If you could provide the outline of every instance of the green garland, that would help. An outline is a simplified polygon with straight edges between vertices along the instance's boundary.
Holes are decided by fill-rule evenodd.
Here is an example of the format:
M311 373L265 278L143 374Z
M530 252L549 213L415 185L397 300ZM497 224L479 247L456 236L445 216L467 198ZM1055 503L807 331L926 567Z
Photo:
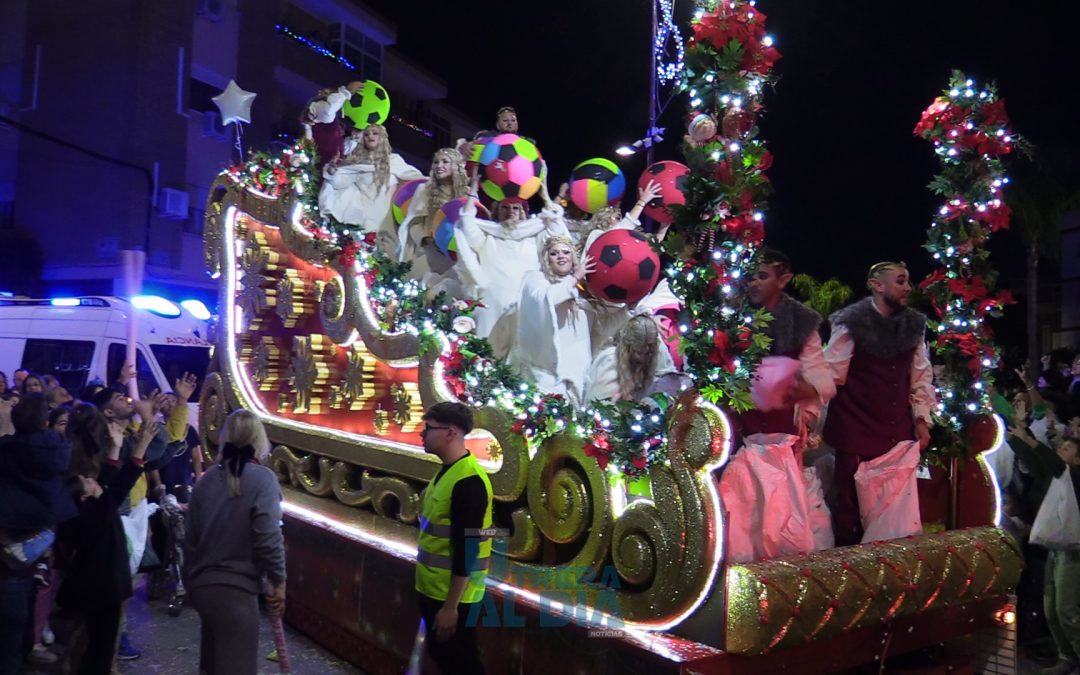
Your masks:
M991 411L989 395L999 356L987 318L1000 316L1005 306L1014 301L1007 291L995 292L998 274L991 263L987 242L991 234L1009 226L1010 211L1004 200L1004 187L1008 183L1003 160L1022 140L1011 131L1004 105L993 84L980 88L960 71L954 71L947 88L924 112L913 134L931 142L943 167L928 188L944 200L933 219L925 247L941 266L920 283L920 289L929 299L937 319L929 324L936 336L931 345L943 369L936 381L939 402L935 411L935 437L929 455L968 455L968 435L960 433L978 417Z
M706 399L740 412L752 408L749 382L759 361L768 354L771 341L765 330L772 317L767 312L750 308L742 284L757 268L757 252L764 239L764 212L771 185L765 174L773 159L758 135L756 119L763 90L774 82L772 66L780 56L765 31L765 15L748 1L723 2L703 4L691 26L693 34L686 51L686 67L682 87L690 97L692 119L684 151L690 173L685 191L686 205L671 207L675 221L663 246L681 261L667 270L672 289L684 303L679 319L680 349L685 356L686 368Z

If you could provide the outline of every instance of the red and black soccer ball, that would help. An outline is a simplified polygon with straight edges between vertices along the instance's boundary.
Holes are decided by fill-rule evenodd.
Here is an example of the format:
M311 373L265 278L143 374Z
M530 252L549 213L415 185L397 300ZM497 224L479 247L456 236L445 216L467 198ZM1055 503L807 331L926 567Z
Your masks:
M595 296L613 303L636 303L650 293L657 284L661 268L659 257L653 249L647 236L635 230L623 229L614 229L598 237L589 248L588 253L596 262L596 270L587 276L585 281L591 293Z
M685 205L686 201L684 192L690 171L686 165L672 161L662 161L653 164L646 168L639 180L639 188L643 190L650 181L658 183L661 189L661 194L649 202L644 209L645 214L656 221L663 224L669 224L673 223L673 217L667 207L674 205Z

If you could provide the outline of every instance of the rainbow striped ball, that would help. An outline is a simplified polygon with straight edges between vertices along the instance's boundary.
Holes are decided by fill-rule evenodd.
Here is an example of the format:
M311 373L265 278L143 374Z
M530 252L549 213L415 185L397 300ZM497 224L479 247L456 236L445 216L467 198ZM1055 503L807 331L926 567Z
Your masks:
M479 162L485 172L480 186L490 198L496 201L512 198L527 200L539 191L542 162L539 151L532 142L513 134L501 134L491 139L487 140L479 154Z
M457 247L455 237L455 226L461 218L461 211L465 204L467 197L459 197L448 201L436 212L432 228L434 232L434 242L437 249L452 260L457 261ZM490 218L490 213L478 200L472 200L476 207L478 217L488 219Z
M427 182L427 178L420 178L401 183L397 188L392 199L392 212L395 222L400 225L407 214L412 201L419 187Z
M619 167L609 160L602 158L594 158L582 162L573 169L569 183L570 198L579 209L588 213L595 213L603 207L616 204L621 200L626 188L626 179Z

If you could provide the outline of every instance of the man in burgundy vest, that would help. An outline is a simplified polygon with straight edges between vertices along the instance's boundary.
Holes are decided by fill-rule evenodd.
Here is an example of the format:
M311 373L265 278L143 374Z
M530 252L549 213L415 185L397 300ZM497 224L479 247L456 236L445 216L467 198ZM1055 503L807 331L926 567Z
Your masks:
M867 284L873 295L832 314L832 336L825 353L837 386L837 395L830 404L823 434L824 440L836 450L835 477L836 507L833 513L837 546L857 544L861 541L862 530L854 476L860 462L881 456L903 441L917 440L924 449L929 442L930 412L935 403L931 364L925 338L926 316L906 307L911 288L908 271L904 263L884 262L871 266Z
M316 148L316 167L321 180L323 167L328 163L337 159L344 154L344 141L345 135L340 113L346 101L363 86L364 82L356 81L335 89L323 89L309 102L301 116L301 120L305 127L307 136L314 141Z
M779 410L766 411L752 410L742 413L737 417L736 426L742 436L761 433L777 433L798 434L800 420L807 428L812 427L822 407L836 393L832 372L825 360L821 341L818 331L822 318L818 313L787 295L784 290L793 277L789 258L778 250L766 249L761 254L759 268L748 284L749 301L754 307L766 309L773 317L766 330L772 341L769 354L797 359L801 364L793 387L787 396L787 405Z

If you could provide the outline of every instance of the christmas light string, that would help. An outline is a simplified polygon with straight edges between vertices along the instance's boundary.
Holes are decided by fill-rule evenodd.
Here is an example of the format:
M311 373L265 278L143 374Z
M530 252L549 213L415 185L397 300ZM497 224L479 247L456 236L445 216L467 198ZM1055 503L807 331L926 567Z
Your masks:
M665 85L676 81L680 75L684 66L685 52L682 35L674 20L673 11L673 0L656 0L660 9L660 19L658 23L655 42L653 46L659 84ZM668 51L668 45L670 41L674 41L675 52L674 57L669 58Z

